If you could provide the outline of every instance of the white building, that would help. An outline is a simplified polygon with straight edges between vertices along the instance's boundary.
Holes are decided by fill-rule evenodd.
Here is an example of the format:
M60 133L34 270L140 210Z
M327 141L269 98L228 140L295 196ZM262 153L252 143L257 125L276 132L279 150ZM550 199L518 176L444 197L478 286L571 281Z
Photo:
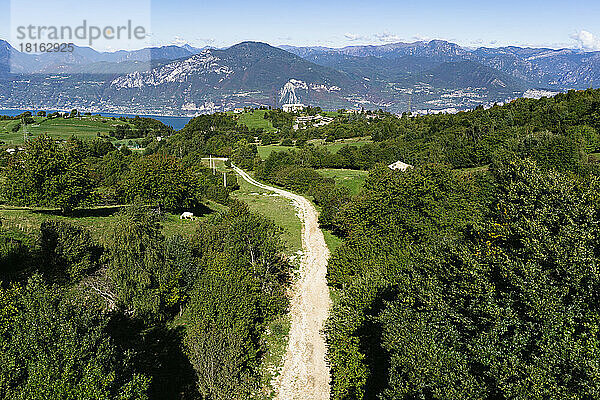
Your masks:
M283 111L286 112L297 112L302 111L304 110L306 106L304 104L296 103L294 104L284 104L282 107Z
M409 170L407 169L411 169L415 168L411 165L404 163L400 161L398 161L394 163L389 165L388 167L393 170L398 170L403 172Z
M315 116L302 116L296 117L293 127L294 130L298 130L301 126L303 128L312 127L318 127L325 126L331 124L334 120L334 118L323 116L319 114Z

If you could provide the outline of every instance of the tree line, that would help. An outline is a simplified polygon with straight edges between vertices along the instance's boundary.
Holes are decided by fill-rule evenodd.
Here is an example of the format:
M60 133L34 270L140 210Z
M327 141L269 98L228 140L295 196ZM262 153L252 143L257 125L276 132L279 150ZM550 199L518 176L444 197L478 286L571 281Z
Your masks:
M70 214L78 207L88 207L99 205L129 204L136 200L172 211L199 208L204 198L227 204L229 193L237 187L235 176L228 176L228 186L224 188L222 176L216 176L207 168L203 166L201 158L184 160L162 153L146 155L134 153L126 147L117 148L108 140L99 138L89 141L83 141L74 137L62 143L46 135L42 135L25 144L23 149L13 154L3 155L5 181L2 187L2 197L7 204L25 207L43 207L58 208L65 214Z

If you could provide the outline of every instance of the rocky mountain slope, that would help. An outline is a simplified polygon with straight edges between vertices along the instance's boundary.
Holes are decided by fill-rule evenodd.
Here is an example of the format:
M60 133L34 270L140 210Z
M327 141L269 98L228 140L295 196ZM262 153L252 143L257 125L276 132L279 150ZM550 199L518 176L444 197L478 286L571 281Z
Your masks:
M179 115L218 111L245 106L277 106L291 102L301 102L329 109L346 108L381 108L394 112L429 109L442 110L456 110L500 102L521 96L530 89L543 89L556 91L600 85L600 53L588 53L576 50L531 49L518 47L466 49L452 43L437 40L428 42L400 43L377 46L355 46L338 49L319 47L273 47L264 43L246 42L224 49L166 46L129 52L101 53L89 48L76 47L74 53L58 54L21 54L6 42L0 40L0 108L78 108L93 111L114 111Z

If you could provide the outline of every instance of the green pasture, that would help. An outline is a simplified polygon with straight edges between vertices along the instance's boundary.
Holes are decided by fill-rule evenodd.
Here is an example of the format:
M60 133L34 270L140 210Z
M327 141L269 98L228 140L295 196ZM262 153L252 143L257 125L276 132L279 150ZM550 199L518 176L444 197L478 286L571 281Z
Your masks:
M60 139L67 139L73 135L82 139L91 139L95 137L99 134L105 136L118 125L129 125L134 129L135 127L128 123L108 117L92 116L83 116L66 119L62 118L47 119L42 117L33 117L36 122L21 127L16 133L11 130L20 122L17 120L12 120L0 121L0 141L14 145L23 144L25 136L32 138L44 134Z
M368 175L368 171L357 170L339 169L320 169L319 172L324 176L328 178L333 178L337 185L346 187L350 190L352 195L358 194L364 185L366 179Z
M276 131L275 129L270 121L264 118L266 110L255 110L252 112L240 114L238 120L239 124L247 126L250 129L263 129L268 132Z
M332 143L328 143L323 139L318 139L310 140L309 143L318 146L325 146L329 151L336 154L339 150L347 145L349 146L360 147L364 145L373 142L367 138L353 138L351 139L342 139ZM290 146L283 146L276 144L271 144L273 145L258 146L258 151L259 155L262 159L266 159L272 152L277 151L286 151L295 147Z

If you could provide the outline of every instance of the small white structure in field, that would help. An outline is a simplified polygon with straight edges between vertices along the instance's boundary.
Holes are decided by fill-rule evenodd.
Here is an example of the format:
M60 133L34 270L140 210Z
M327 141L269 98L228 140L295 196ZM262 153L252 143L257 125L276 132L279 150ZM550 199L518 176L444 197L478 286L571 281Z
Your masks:
M393 170L406 171L409 169L413 169L414 167L411 165L404 163L400 161L398 161L394 163L389 165L388 167Z
M194 214L190 212L185 212L181 214L180 219L183 220L193 220L194 218Z

